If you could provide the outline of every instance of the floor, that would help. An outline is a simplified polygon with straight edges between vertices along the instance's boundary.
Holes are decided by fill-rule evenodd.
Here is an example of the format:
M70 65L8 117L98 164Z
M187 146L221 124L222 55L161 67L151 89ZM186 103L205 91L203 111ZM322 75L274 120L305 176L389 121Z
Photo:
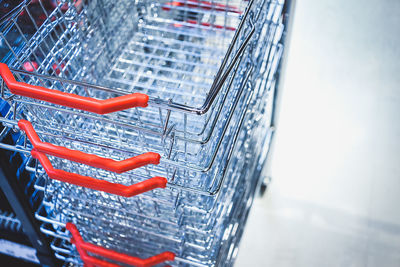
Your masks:
M400 62L400 0L394 0L337 0L333 1L297 0L284 81L282 86L278 128L271 168L272 182L264 196L255 201L243 238L236 263L236 267L259 266L308 266L400 266Z

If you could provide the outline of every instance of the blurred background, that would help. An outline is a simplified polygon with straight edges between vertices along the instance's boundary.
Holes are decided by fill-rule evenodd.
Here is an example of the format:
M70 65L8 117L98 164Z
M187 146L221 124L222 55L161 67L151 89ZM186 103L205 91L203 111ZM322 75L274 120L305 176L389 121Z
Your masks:
M328 1L308 0L297 0L292 15L292 27L280 95L280 103L271 170L272 181L263 197L256 200L240 247L236 266L400 266L400 54L400 1L358 0L349 1L343 0Z

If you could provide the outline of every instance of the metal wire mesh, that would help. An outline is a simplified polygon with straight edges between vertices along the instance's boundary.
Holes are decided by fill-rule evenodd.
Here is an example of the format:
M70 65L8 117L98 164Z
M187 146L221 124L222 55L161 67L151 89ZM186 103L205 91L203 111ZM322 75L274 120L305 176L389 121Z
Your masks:
M42 12L47 19L38 26L36 21L32 22L37 31L29 40L15 18L6 21L1 37L10 49L5 57L10 66L23 70L26 63L30 64L31 73L14 72L21 80L55 89L104 99L120 94L136 91L147 93L155 98L150 101L150 107L143 109L133 109L101 117L95 116L96 120L121 123L117 126L111 124L113 128L131 126L164 135L171 130L180 138L201 141L209 139L215 127L216 121L224 121L232 110L229 105L238 95L237 87L230 85L230 77L240 81L244 77L235 73L247 70L252 63L242 59L244 54L249 55L254 46L244 42L250 33L260 32L263 24L276 26L282 4L278 2L260 1L256 3L243 1L224 3L228 7L217 8L219 2L212 2L211 7L186 8L187 3L182 0L182 6L170 6L167 1L142 1L140 6L127 6L121 0L105 14L100 2L91 1L89 6L85 6L78 12L74 6L63 12L60 7L50 13ZM37 120L44 120L43 125L56 125L60 127L71 127L72 122L76 120L76 115L83 116L87 131L90 126L97 130L90 118L85 112L79 112L68 109L56 109L54 105L50 105L24 98L14 100L31 103L26 114L34 113L33 117ZM203 116L193 115L189 109L175 103L197 104L205 101L204 95L208 98L213 97L208 101L214 106ZM9 44L8 34L18 32L26 42L19 53ZM251 21L257 17L256 13L266 9L274 11L262 15L258 24L254 25ZM225 68L233 67L223 78L219 66L221 60ZM199 25L182 23L192 16L196 16ZM61 78L55 80L47 76L39 76L47 73L56 74ZM130 12L137 12L135 19L126 19ZM219 88L209 87L224 78ZM217 21L224 22L223 27L212 27ZM240 45L244 45L247 49L238 56ZM239 27L234 37L231 24ZM29 14L29 4L20 9ZM88 81L92 84L83 84L72 80ZM200 89L197 80L207 84ZM47 116L49 109L58 115ZM223 47L219 57L214 54L219 52L219 47ZM204 71L213 73L207 76L203 75ZM187 99L179 100L183 93ZM38 110L34 110L40 103L42 108ZM131 40L133 47L125 43ZM247 20L239 20L241 15ZM120 20L125 20L121 28ZM120 84L128 84L128 89ZM173 59L180 56L186 59ZM208 22L210 26L200 25ZM237 43L231 43L232 37ZM93 83L101 85L96 88ZM106 59L100 61L99 56ZM106 123L102 129L108 128ZM248 10L243 9L249 4Z
M171 266L230 266L235 256L242 231L258 182L254 176L268 149L270 134L263 138L270 126L276 74L282 53L282 47L279 43L283 32L281 17L283 0L205 1L186 0L174 1L111 1L103 0L81 1L63 1L51 8L40 0L23 2L7 15L0 18L0 39L3 45L0 51L0 61L8 64L17 81L97 99L106 99L135 92L145 93L150 96L148 108L133 108L105 115L99 115L13 94L5 81L1 81L1 97L12 107L0 120L4 127L0 139L11 131L18 132L17 121L24 118L30 120L43 141L112 159L119 160L151 151L161 154L162 158L160 165L150 165L121 174L50 156L52 165L56 168L91 176L107 181L128 185L155 176L162 176L168 179L167 189L150 191L133 198L126 198L49 179L40 164L29 156L24 168L34 174L36 191L45 193L45 197L35 216L43 222L42 232L54 238L52 247L58 257L71 266L82 264L65 228L65 222L74 222L79 228L85 240L103 247L134 256L147 257L166 250L174 252L177 256ZM29 155L33 147L24 135L20 134L13 145L0 142L0 147Z

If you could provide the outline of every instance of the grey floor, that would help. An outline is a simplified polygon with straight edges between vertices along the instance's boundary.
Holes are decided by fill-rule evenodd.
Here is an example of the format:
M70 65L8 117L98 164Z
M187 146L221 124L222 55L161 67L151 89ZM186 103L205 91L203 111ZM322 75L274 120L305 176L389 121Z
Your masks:
M283 86L276 143L271 169L273 181L266 195L254 203L238 255L236 266L297 266L400 266L400 0L336 0L332 1L310 0L297 0L285 78Z

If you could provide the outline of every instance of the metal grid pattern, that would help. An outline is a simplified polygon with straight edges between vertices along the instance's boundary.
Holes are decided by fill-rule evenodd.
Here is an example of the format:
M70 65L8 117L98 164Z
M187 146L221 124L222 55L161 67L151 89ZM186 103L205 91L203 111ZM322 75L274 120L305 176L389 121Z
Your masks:
M45 194L35 217L43 223L40 231L54 238L52 246L56 256L68 265L81 265L90 258L120 264L116 259L90 251L84 255L67 223L75 223L85 241L108 250L111 254L124 253L142 258L151 257L167 250L175 255L174 261L168 262L171 266L230 266L235 258L238 243L258 182L255 176L269 148L275 81L283 48L280 43L283 33L282 16L283 0L213 1L181 0L177 1L123 0L62 1L52 9L40 1L24 1L7 15L0 18L0 38L4 45L0 51L1 67L1 97L11 108L0 118L3 128L0 139L12 132L19 134L12 144L0 142L0 147L26 155L25 169L31 173L36 194ZM30 121L41 143L65 147L76 151L116 161L138 156L150 151L161 156L160 163L150 163L119 173L88 161L47 153L52 170L35 154L44 153L33 140L32 133L20 126L21 119ZM166 182L166 189L147 190L134 197L128 197L53 177L56 169L82 179L96 177L96 183L112 183L113 187L136 185L161 176ZM89 110L82 104L65 104L56 98L76 95L91 105L95 99L115 99L138 92L149 96L146 104L103 114ZM58 97L52 99L17 92L23 83L30 90L43 90Z

